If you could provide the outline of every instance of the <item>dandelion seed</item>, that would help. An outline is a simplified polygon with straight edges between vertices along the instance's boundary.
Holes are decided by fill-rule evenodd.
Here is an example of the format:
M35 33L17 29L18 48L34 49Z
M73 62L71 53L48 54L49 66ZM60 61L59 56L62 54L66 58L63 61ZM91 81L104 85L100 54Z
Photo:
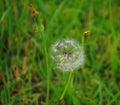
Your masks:
M56 69L60 69L62 71L68 71L72 70L77 69L83 64L84 60L84 52L83 47L78 44L75 40L71 39L65 39L58 41L52 45L51 50L51 54L52 54L51 56L54 61L56 65L56 67L55 65Z

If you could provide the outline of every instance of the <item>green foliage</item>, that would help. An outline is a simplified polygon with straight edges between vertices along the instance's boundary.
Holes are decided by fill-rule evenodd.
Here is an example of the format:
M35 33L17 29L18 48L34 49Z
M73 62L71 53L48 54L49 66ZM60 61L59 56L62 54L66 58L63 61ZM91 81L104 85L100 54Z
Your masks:
M120 0L73 0L30 0L0 0L0 105L55 105L56 103L60 103L60 105L119 105L120 101L120 21L120 15L119 13L120 9ZM54 65L50 57L50 48L53 43L57 40L64 38L73 38L81 43L81 37L85 37L84 43L85 55L85 62L83 67L76 71L74 73L73 83L71 84L71 88L68 89L62 101L58 102L68 78L68 72L62 73L59 71L54 69ZM31 3L39 13L40 22L40 31L35 32L36 24L30 16L29 5ZM83 36L83 32L90 30L90 34L87 36ZM41 30L44 30L44 34Z

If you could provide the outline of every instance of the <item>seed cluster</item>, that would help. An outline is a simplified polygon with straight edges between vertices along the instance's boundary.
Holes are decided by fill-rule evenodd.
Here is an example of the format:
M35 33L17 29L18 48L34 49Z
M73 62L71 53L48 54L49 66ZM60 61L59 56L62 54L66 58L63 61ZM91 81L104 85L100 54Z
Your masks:
M56 69L60 69L62 71L68 71L72 70L77 69L83 64L84 60L84 52L83 47L78 44L75 40L71 39L65 39L58 41L53 44L51 50L51 56L54 61L56 65L56 67L55 65Z

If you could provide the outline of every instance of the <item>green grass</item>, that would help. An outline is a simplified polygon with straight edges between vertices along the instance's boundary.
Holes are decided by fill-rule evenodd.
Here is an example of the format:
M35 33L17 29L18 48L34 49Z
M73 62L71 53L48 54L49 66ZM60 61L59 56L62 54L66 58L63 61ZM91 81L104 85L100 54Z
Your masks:
M69 72L64 73L54 69L54 64L50 57L50 46L57 40L64 38L72 38L76 40L80 43L83 36L83 32L89 30L90 33L85 39L84 47L85 51L85 63L80 69L75 71L74 74L73 87L68 89L63 99L60 103L60 105L120 105L120 12L120 1L118 0L1 0L0 3L0 105L56 105L58 102L69 76ZM41 23L44 24L45 29L43 34L43 36L41 32L34 32L34 26L35 24L30 17L29 10L29 3L32 3L36 9L40 12ZM24 60L26 55L26 61Z

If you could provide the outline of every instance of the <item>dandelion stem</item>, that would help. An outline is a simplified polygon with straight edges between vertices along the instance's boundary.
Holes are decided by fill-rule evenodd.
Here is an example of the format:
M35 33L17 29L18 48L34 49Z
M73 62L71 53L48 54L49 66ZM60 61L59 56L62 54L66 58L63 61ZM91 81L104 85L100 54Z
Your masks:
M68 80L66 84L62 94L60 98L61 101L63 99L66 92L68 88L68 87L70 84L73 74L73 71L75 70L71 70L69 76Z

